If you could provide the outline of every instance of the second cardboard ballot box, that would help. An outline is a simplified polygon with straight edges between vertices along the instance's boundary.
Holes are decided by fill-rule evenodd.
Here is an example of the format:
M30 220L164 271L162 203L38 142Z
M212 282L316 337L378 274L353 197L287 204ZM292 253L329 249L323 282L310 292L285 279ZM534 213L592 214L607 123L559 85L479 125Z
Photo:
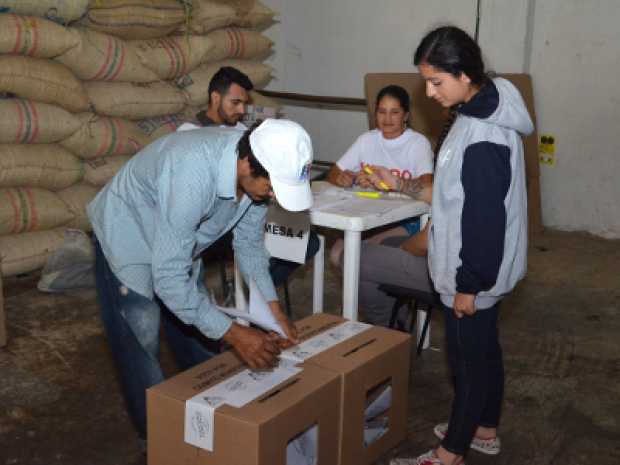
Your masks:
M339 465L370 465L406 437L411 338L409 334L356 322L352 322L327 314L316 314L295 323L303 343L296 348L299 358L304 360L302 367L316 366L338 373L341 379L340 391L341 403L341 421L339 429L340 443ZM332 339L336 341L342 341L313 353L316 348ZM309 353L301 353L306 347Z
M313 365L293 369L296 373L249 401L247 394L269 373L249 371L232 352L226 352L147 390L148 418L148 465L286 465L295 464L338 465L340 411L340 376L335 372ZM201 402L219 401L214 392L221 394L225 391L224 395L245 396L246 403L238 408L222 402L211 413L211 421L203 415L188 416L193 398ZM186 442L188 432L211 436L210 450Z

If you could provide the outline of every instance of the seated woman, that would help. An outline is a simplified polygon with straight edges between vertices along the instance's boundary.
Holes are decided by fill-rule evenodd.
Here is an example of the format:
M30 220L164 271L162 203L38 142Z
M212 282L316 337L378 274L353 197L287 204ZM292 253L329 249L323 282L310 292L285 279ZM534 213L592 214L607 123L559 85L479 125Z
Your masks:
M410 237L399 236L386 238L380 244L367 242L363 243L361 251L360 268L359 299L359 309L366 322L376 325L385 326L389 325L394 299L378 289L381 284L388 284L415 289L431 293L433 288L429 275L427 264L427 252L428 232L430 225L430 220L422 230ZM404 306L405 314L409 313L408 309Z
M410 105L409 95L401 86L391 85L381 89L376 98L375 120L377 128L362 134L340 159L333 165L326 179L331 183L341 187L350 187L356 184L362 187L372 187L369 177L363 170L364 165L376 165L388 168L391 173L403 179L410 179L420 177L428 177L432 180L433 164L433 155L429 141L421 134L407 127ZM406 220L395 227L393 226L365 237L365 240L374 243L380 243L388 237L397 236L406 238L416 233L419 229L417 220ZM330 261L339 267L343 250L343 240L337 240L330 252Z

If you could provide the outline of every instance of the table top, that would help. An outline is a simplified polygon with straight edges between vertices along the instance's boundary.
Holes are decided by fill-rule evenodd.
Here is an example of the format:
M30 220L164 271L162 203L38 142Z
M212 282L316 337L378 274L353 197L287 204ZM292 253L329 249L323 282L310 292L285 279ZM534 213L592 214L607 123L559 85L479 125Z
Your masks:
M364 231L427 213L430 208L427 203L404 198L393 198L385 196L379 199L363 198L358 197L351 192L334 186L324 181L317 181L312 184L314 203L310 210L310 220L314 225L352 231Z

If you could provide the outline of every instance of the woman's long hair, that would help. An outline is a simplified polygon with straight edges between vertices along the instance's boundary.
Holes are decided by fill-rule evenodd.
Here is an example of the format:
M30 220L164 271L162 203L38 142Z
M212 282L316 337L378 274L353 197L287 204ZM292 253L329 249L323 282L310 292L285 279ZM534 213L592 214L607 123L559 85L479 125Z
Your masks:
M443 26L432 31L423 38L414 55L414 63L417 67L421 64L428 64L444 72L449 73L458 78L463 72L469 77L472 83L477 86L482 86L489 78L485 71L480 48L476 42L464 31L454 26Z
M468 76L474 86L482 87L489 79L489 75L485 71L480 48L476 42L464 31L454 26L443 26L432 31L423 38L414 55L414 65L427 64L441 71L449 73L458 79L464 73ZM437 156L446 137L456 118L456 111L452 107L445 123L435 149L435 157Z

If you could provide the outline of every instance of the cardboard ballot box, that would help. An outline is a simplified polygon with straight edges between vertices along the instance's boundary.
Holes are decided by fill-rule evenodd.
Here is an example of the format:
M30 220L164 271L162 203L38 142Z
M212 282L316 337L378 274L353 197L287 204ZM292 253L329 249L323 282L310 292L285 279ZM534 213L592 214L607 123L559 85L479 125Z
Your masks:
M341 384L340 465L370 465L383 454L405 439L406 435L411 339L409 334L356 322L349 322L339 317L326 314L316 314L295 323L302 343L288 353L296 352L304 362L302 366L306 369L313 365L333 371L341 375ZM316 346L331 338L344 340L313 355L312 341ZM384 400L384 412L374 401ZM350 331L344 331L343 323L349 326Z
M318 465L338 465L340 410L340 379L337 373L313 365L297 368L290 365L293 374L249 402L247 392L266 382L261 377L269 376L269 372L252 372L231 352L226 352L147 390L148 430L148 465L285 465L312 463ZM211 450L187 443L186 438L196 434L200 436L211 435ZM195 409L193 402L218 405L211 413L212 423L208 414ZM229 405L244 395L245 406L235 407ZM299 448L314 448L303 452L301 459L290 456L300 455ZM225 404L220 399L232 394Z

